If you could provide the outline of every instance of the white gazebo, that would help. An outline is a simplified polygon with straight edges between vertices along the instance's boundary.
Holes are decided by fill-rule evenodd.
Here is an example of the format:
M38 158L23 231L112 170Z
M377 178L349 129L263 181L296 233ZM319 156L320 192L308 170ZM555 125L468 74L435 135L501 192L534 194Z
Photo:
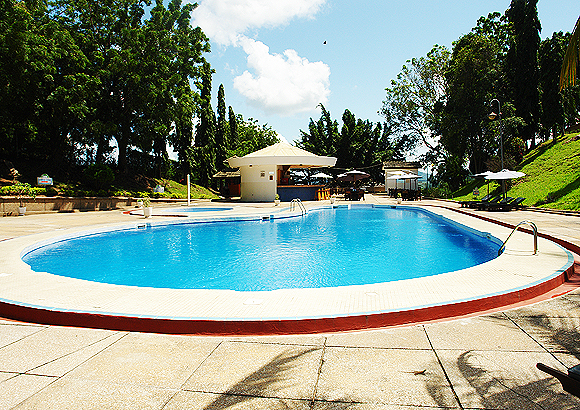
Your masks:
M273 201L278 193L283 196L282 192L277 191L287 171L292 168L334 167L337 159L335 157L319 156L284 142L280 142L273 145L254 152L242 157L232 157L227 160L231 168L239 168L241 177L241 201L256 202L262 202ZM305 186L293 186L293 190L301 187L306 190ZM300 197L299 189L293 196Z
M389 189L397 189L407 179L409 179L408 185L411 190L418 190L417 180L419 179L413 177L409 178L404 176L413 175L417 175L421 165L419 162L389 161L383 163L383 170L385 174L385 191L389 192Z

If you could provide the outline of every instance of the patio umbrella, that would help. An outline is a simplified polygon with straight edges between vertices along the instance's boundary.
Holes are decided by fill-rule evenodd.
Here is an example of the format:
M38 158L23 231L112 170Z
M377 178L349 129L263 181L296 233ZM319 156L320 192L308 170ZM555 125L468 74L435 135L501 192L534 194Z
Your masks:
M311 178L317 178L330 179L334 178L332 176L321 172L320 172L311 176Z
M338 175L337 179L340 181L353 182L355 182L362 179L370 177L370 175L364 172L356 170L352 170L345 173Z
M494 173L490 171L486 171L484 172L473 175L471 175L475 178L485 178L489 175ZM489 179L487 182L487 193L489 197Z
M484 178L491 180L502 180L502 191L504 200L506 196L505 187L505 180L513 179L521 177L527 175L523 172L513 171L504 169L496 173L491 173Z
M525 173L516 171L506 170L508 169L504 169L496 173L490 173L486 176L485 177L486 179L497 180L505 180L518 178L526 175Z

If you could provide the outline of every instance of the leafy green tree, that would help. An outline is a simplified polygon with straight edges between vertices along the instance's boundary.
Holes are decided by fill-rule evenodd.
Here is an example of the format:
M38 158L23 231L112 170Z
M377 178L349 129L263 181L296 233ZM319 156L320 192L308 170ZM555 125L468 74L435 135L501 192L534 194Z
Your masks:
M195 160L195 176L200 185L207 187L210 185L212 176L215 172L215 149L216 117L211 105L211 89L212 75L214 71L208 62L204 62L203 66L201 87L201 92L199 98L198 111L197 116L199 121L196 128L194 154Z
M272 127L267 124L260 125L258 121L252 118L245 120L241 114L237 114L235 121L235 125L237 138L231 142L230 148L228 152L228 157L235 156L241 157L253 152L280 142L277 132ZM230 128L233 121L230 117ZM229 112L233 114L233 109Z
M559 76L561 67L569 37L560 32L558 33L553 33L552 37L541 42L538 55L539 59L541 98L541 122L544 132L552 135L555 142L559 133L563 135L565 122L562 95L559 91Z
M444 110L441 142L450 158L454 158L455 164L452 169L456 167L457 161L462 158L465 163L469 163L470 172L478 173L483 171L486 162L497 146L494 135L483 128L487 118L493 87L497 79L497 47L489 38L473 33L469 33L458 40L454 45L453 53L447 74L449 96Z
M333 156L337 158L336 167L340 169L363 169L371 174L375 180L380 180L382 162L387 160L400 159L403 145L392 140L392 129L386 124L379 123L375 124L368 120L357 119L350 110L346 109L342 116L342 126L339 133L338 121L332 119L329 111L321 104L322 113L320 119L315 122L311 117L309 125L309 132L301 131L301 140L297 142L298 146L318 155Z
M87 114L83 90L86 79L79 71L85 66L86 60L65 28L49 18L47 4L43 1L25 1L3 0L0 5L0 131L3 135L0 144L0 157L10 159L23 173L27 170L31 173L46 172L47 167L53 167L58 176L64 176L68 170L68 163L75 152L68 141L77 134L78 119Z
M146 82L142 80L143 73L144 35L143 31L144 1L138 0L114 0L106 2L99 2L92 0L56 0L53 13L60 22L70 28L76 42L90 62L86 72L97 84L90 98L91 115L88 119L87 130L87 142L97 144L96 163L104 162L106 153L110 150L111 140L115 138L118 149L118 167L121 172L125 172L127 168L127 148L136 142L135 130L142 112L144 89Z
M431 150L437 150L436 137L437 107L447 99L447 82L446 73L451 55L447 47L435 45L426 57L414 58L408 61L409 65L404 65L396 79L391 81L391 87L386 89L386 96L380 112L395 133L406 139L406 150L411 150L420 144Z
M510 91L509 100L513 102L516 109L516 115L524 120L525 125L521 129L522 138L534 145L534 138L538 129L539 115L539 84L538 53L541 27L537 12L537 0L512 0L510 7L505 14L510 24L510 33L509 48L506 58L505 68Z
M180 0L170 0L166 8L162 1L158 0L150 11L151 17L146 21L144 7L149 5L149 0L112 0L104 2L93 0L56 0L52 12L55 18L73 33L75 42L89 59L85 73L92 81L93 88L87 88L89 111L84 122L84 144L96 146L95 161L99 163L104 161L114 139L118 148L118 171L126 172L130 147L137 147L143 152L154 151L159 169L166 155L165 148L168 142L176 142L181 161L185 160L191 124L193 109L196 102L190 88L189 80L199 77L199 66L203 60L202 52L210 50L207 40L199 28L191 28L190 21L195 4L182 5ZM172 131L179 135L169 137ZM179 129L173 130L173 122Z
M339 137L338 124L337 120L332 120L330 112L321 104L319 104L322 112L320 119L316 122L311 118L309 123L308 132L301 130L300 129L301 139L297 145L302 148L317 155L328 156L334 156L338 155L337 141ZM345 148L340 151L344 152L349 148Z

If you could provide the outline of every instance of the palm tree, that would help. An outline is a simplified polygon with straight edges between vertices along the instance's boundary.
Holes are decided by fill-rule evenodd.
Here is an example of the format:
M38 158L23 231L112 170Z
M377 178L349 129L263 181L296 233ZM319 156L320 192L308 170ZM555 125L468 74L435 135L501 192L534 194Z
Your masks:
M580 62L580 18L579 16L572 33L562 67L560 77L560 91L566 87L575 85L577 78L577 69Z

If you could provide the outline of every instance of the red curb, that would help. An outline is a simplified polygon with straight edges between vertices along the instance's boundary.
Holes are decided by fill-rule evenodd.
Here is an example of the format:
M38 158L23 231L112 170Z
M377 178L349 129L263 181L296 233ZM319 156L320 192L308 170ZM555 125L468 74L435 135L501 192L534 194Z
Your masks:
M445 319L487 311L531 300L552 291L566 282L566 277L573 277L574 265L567 270L547 281L525 289L479 299L409 310L362 315L321 318L270 320L230 320L170 319L134 317L53 310L23 306L0 301L0 311L4 317L20 321L51 325L96 328L113 330L171 334L187 334L225 336L240 335L268 335L325 333L343 331L361 330L394 326ZM580 283L580 276L573 278Z

